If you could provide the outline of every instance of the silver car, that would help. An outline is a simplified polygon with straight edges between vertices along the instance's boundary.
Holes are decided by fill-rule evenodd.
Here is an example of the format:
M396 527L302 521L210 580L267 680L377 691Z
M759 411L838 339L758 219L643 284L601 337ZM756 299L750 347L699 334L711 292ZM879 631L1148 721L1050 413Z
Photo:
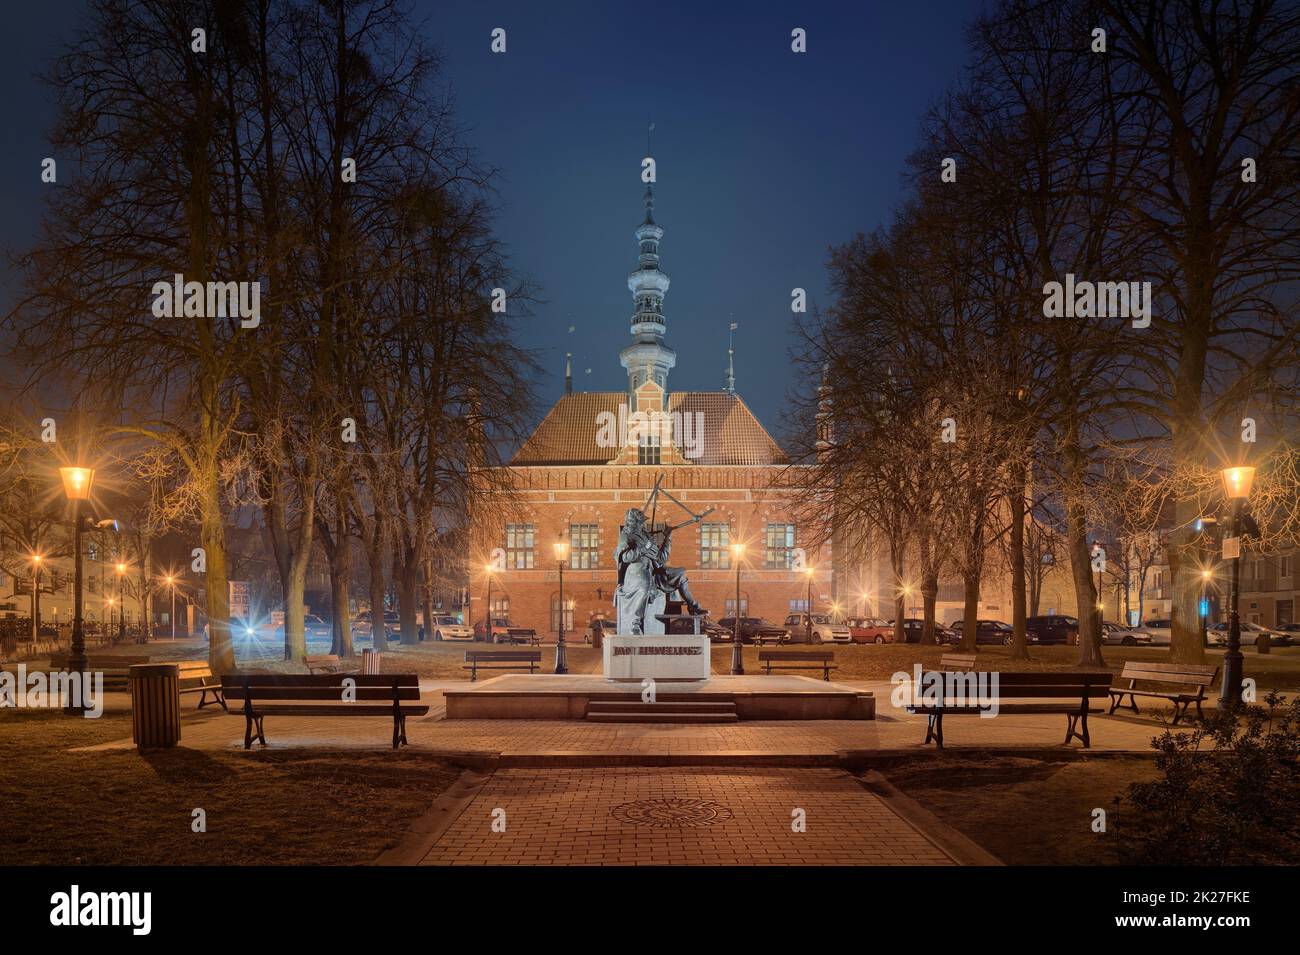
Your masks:
M1128 628L1112 623L1102 623L1102 643L1106 645L1123 645L1128 646L1139 645L1148 646L1153 644L1152 634L1142 629Z
M851 629L845 624L833 623L828 614L813 613L811 617L811 638L813 644L828 643L852 643ZM797 613L787 616L785 623L791 642L797 642L809 629L809 614Z

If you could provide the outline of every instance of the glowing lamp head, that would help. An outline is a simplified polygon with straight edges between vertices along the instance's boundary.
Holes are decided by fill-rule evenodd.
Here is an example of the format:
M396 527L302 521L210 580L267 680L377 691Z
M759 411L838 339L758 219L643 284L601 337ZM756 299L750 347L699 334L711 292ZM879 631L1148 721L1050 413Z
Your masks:
M554 554L557 561L562 561L567 557L568 551L568 544L562 540L557 540L554 544Z
M731 553L737 560L743 557L745 550L745 545L742 543L735 543L731 545Z
M29 557L34 564L39 564L43 560L43 556L39 554L33 554Z
M84 500L89 499L94 476L94 469L82 467L61 467L59 470L64 486L65 493L69 500Z
M119 562L116 566L117 573L120 575L124 574L126 570L126 567L124 563Z
M809 565L805 567L805 572L810 579L814 575L815 569L813 566Z
M1231 500L1248 498L1251 490L1256 469L1249 466L1237 466L1222 469L1222 474L1226 496Z

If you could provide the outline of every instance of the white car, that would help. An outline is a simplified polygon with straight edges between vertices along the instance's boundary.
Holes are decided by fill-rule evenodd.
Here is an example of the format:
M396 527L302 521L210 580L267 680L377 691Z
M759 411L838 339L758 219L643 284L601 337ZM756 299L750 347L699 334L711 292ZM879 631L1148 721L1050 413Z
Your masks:
M1130 646L1137 645L1148 646L1153 643L1153 635L1142 629L1128 628L1112 623L1102 623L1102 643L1106 645L1121 645Z
M474 637L473 629L469 626L458 622L454 617L447 615L435 615L433 619L433 639L437 641L472 641Z
M1239 623L1240 635L1240 645L1245 646L1254 646L1261 635L1269 635L1274 643L1278 643L1278 634L1257 624L1243 621ZM1226 647L1228 643L1229 631L1229 626L1228 622L1216 623L1207 630L1207 640L1211 645ZM1289 645L1291 641L1288 634L1285 642Z
M845 624L833 623L828 614L813 613L811 617L811 638L813 644L830 643L852 643L851 629ZM800 642L808 629L808 614L797 613L786 616L785 625L791 642Z
M1168 619L1154 619L1144 623L1140 629L1151 635L1151 645L1158 646L1170 646L1172 639L1172 621Z

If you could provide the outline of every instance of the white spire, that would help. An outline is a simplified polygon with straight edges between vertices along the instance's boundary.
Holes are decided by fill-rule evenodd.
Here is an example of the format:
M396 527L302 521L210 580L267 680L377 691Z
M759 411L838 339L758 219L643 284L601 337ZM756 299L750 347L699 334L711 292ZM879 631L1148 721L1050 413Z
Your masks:
M735 392L734 358L733 335L738 326L734 319L729 326L728 359L728 365L725 392L734 396Z
M629 375L629 391L633 391L647 381L653 381L666 391L668 371L675 366L675 352L663 343L666 329L662 308L663 299L670 284L668 276L659 267L659 244L664 231L654 220L654 197L652 183L647 182L644 193L645 213L643 221L634 232L639 244L639 267L628 275L628 289L633 293L635 310L631 322L631 331L634 341L620 352L620 362Z

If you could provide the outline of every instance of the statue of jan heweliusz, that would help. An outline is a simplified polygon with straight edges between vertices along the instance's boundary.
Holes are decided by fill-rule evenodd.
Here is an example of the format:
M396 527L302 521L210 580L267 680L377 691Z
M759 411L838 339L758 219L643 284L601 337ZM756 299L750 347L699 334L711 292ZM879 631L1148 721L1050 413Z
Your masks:
M662 602L658 598L661 593L667 596L678 594L692 615L704 613L690 592L684 568L666 566L671 552L671 526L656 534L647 524L646 514L639 507L627 510L615 554L618 569L619 583L616 599L618 614L618 632L640 635L657 628L654 623L648 624L647 619Z

